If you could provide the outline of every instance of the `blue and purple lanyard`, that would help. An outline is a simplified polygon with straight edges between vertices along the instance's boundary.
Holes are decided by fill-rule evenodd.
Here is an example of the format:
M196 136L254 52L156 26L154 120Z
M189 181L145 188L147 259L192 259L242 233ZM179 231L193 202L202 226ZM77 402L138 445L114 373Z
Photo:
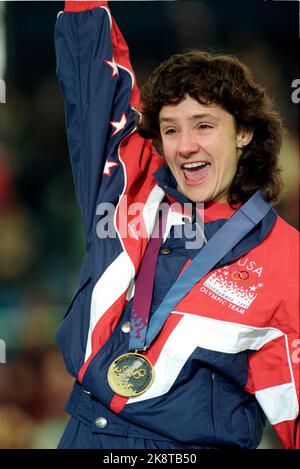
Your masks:
M165 210L157 219L149 242L142 260L140 268L135 285L135 291L131 313L131 329L129 339L129 350L145 350L145 345L146 335L148 327L154 284L154 280L157 260L159 252L163 239L168 213Z

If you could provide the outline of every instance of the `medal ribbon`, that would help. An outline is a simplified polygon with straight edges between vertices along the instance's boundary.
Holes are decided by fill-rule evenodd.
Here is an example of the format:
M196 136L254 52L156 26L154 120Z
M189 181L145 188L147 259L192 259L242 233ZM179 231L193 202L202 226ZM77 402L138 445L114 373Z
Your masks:
M135 284L135 291L131 313L131 329L129 339L129 350L144 350L146 335L148 324L152 299L155 273L158 254L163 240L163 236L166 224L167 216L168 212L163 211L162 215L157 218L151 237L142 260L137 278Z

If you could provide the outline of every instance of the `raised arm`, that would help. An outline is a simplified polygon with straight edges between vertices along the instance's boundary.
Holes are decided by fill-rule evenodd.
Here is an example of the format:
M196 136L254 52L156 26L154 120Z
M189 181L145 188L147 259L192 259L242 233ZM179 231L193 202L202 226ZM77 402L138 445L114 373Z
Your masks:
M56 25L55 36L57 63L57 74L65 100L66 123L68 142L77 198L84 222L87 242L89 242L92 232L94 216L103 178L110 176L112 169L120 170L116 149L121 141L135 126L136 114L133 108L139 108L139 95L133 71L129 60L128 49L123 37L111 15L106 1L66 1L64 13L59 14Z

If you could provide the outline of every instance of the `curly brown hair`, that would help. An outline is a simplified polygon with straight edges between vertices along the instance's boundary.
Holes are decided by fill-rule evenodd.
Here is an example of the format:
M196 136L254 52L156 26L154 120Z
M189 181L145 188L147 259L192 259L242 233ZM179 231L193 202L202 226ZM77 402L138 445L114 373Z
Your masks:
M160 141L159 112L164 105L179 103L188 95L202 104L208 105L213 103L219 105L225 110L234 116L237 129L254 130L252 141L244 148L238 164L238 168L229 190L228 200L231 205L240 202L244 203L257 189L263 189L267 201L277 202L283 186L278 163L278 158L282 141L282 124L278 113L274 110L272 102L264 89L254 81L251 71L235 57L228 55L213 54L196 50L189 50L172 56L157 67L149 77L141 90L141 96L143 112L141 121L138 125L138 132L145 138L150 138Z

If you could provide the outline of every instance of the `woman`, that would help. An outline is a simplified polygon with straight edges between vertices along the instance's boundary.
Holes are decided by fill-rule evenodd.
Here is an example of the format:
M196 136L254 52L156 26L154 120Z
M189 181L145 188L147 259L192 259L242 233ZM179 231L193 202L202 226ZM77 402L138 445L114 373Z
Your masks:
M67 133L77 196L84 223L87 248L75 294L56 336L68 370L76 380L66 408L72 416L60 443L59 448L187 448L256 448L260 442L266 417L271 422L286 448L299 447L298 409L299 373L295 351L299 328L297 304L297 232L280 218L270 204L278 199L282 184L277 162L281 141L281 124L264 90L254 82L248 69L235 58L192 51L171 57L154 71L143 88L141 105L125 42L105 2L66 2L65 12L59 16L56 29L57 71L66 102ZM194 276L214 257L213 264L180 296L182 278L189 280L192 265ZM245 211L254 222L246 233L239 235L241 222L228 229ZM162 202L168 212L158 216ZM295 272L287 284L287 272ZM191 234L198 240L190 246ZM105 231L105 223L114 228ZM261 206L266 211L259 216ZM195 259L202 254L201 263Z

